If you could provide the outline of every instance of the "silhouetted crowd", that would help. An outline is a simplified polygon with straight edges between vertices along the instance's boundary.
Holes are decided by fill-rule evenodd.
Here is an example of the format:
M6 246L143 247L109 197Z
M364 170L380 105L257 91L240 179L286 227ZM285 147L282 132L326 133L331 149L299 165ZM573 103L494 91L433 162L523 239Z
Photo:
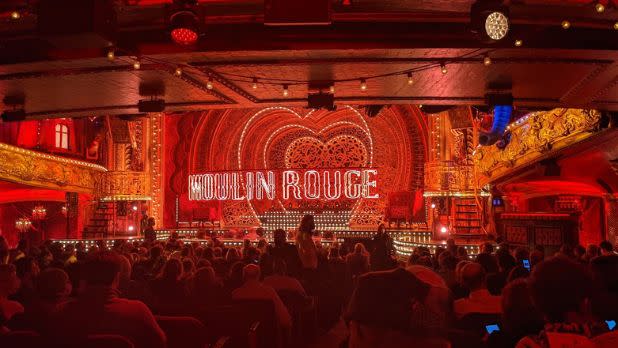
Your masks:
M24 241L11 251L0 236L0 332L5 335L19 331L32 331L52 342L69 342L94 334L112 334L125 337L137 348L153 348L170 346L169 332L160 326L162 316L198 318L211 330L227 315L239 320L246 315L240 312L222 313L220 308L244 301L261 301L270 305L277 339L273 341L259 341L258 346L296 347L313 340L343 319L350 334L342 346L357 347L397 347L401 346L462 347L616 347L618 336L613 330L618 314L618 257L609 241L583 248L564 246L554 255L546 255L544 248L511 247L505 244L484 243L478 255L470 256L451 240L432 254L427 247L416 248L406 262L393 258L390 239L382 227L375 237L364 244L332 243L328 248L310 239L312 221L301 227L295 243L288 242L285 230L275 230L273 244L262 240L255 244L246 240L242 247L227 247L214 237L208 245L184 242L173 235L167 241L137 242L119 240L108 250L103 242L86 250L84 243L65 245L48 241L39 246L28 247ZM224 332L212 332L213 337Z

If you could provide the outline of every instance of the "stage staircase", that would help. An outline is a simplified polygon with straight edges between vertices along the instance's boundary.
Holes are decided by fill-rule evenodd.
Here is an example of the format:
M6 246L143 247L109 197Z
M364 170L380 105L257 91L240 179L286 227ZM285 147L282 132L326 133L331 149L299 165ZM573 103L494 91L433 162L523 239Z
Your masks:
M112 202L104 202L98 201L93 214L85 228L83 234L84 238L104 238L109 237L113 227L114 208L115 204Z
M454 228L456 237L471 238L481 238L484 234L482 227L482 211L480 210L474 197L468 197L464 198L454 198L455 210Z

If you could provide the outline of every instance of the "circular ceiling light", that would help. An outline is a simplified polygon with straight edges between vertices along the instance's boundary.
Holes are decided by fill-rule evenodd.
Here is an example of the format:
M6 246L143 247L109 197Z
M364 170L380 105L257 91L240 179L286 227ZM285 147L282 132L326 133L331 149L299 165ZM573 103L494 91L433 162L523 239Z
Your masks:
M508 34L509 28L509 22L508 18L504 13L497 11L489 13L485 20L485 29L487 36L493 40L500 40L504 38Z
M192 11L184 10L175 13L170 17L171 29L171 37L174 42L181 45L192 45L196 43L198 39L199 27L199 22L197 16Z

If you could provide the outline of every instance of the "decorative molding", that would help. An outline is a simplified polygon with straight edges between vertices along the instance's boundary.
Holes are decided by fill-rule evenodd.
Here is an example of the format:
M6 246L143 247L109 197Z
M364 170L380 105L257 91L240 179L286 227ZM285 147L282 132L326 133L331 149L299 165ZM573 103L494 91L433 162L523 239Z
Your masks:
M150 189L148 185L149 181L145 172L127 171L109 171L101 175L101 177L97 184L96 191L97 195L101 197L100 199L104 201L119 200L150 200Z
M162 164L164 160L163 155L164 116L160 113L150 114L149 152L150 159L149 182L149 192L152 199L150 212L150 216L154 218L156 226L163 226L164 193L163 188L163 171L164 167Z
M503 150L495 146L478 147L474 155L474 160L478 181L481 186L494 181L508 174L517 168L539 161L557 151L581 141L591 136L598 131L602 113L596 110L572 109L557 108L550 111L533 113L529 115L527 122L514 126L510 126L511 140Z
M42 153L6 144L0 142L0 179L27 185L50 189L84 193L94 193L100 176L108 170L100 165L87 162Z

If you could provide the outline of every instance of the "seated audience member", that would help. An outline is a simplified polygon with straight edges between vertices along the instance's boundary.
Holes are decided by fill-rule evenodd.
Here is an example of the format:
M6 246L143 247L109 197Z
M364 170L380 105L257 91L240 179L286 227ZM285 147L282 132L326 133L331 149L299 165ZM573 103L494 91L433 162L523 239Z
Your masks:
M464 266L461 272L461 276L463 284L471 293L467 297L454 301L454 313L457 319L460 319L467 314L474 313L501 313L501 297L497 296L491 295L487 289L485 272L482 266L477 263L471 263Z
M467 297L469 295L469 291L463 284L461 271L464 266L473 262L465 260L463 260L458 262L455 268L455 283L449 288L452 292L454 300Z
M118 289L120 266L120 260L115 252L101 251L88 256L83 266L82 278L83 284L82 291L77 299L64 304L50 322L46 333L58 342L72 342L81 337L94 334L111 334L125 336L138 348L163 348L167 345L165 335L157 323L152 313L145 304L139 301L118 298Z
M9 300L8 297L16 293L20 286L20 281L17 276L15 266L11 264L0 264L0 315L5 321L9 321L14 315L24 312L24 307L18 302Z
M456 281L455 274L455 269L457 265L458 259L448 251L444 251L446 252L441 253L438 259L438 266L439 264L438 274L440 274L446 283L446 285L450 288L455 285Z
M607 324L602 320L598 320L591 315L589 301L593 293L592 278L587 270L578 263L561 255L547 260L537 266L532 272L529 283L534 305L543 314L545 321L544 329L537 335L524 337L517 345L518 348L555 347L615 347L618 340L618 331L610 332Z
M6 264L8 263L10 251L8 243L5 238L4 236L0 235L0 264Z
M611 242L607 241L603 241L599 244L600 254L603 255L616 255L614 248Z
M493 254L494 250L493 244L487 242L481 245L481 252L476 256L476 262L482 265L487 275L488 274L498 273L498 266L496 258Z
M283 328L290 328L292 323L290 315L285 306L273 288L265 285L260 282L260 269L258 265L250 264L243 267L243 285L232 292L232 300L269 300L273 302L276 317L279 325Z
M226 292L230 293L239 287L243 284L243 269L245 265L242 262L238 261L231 266L228 274L225 280L225 286Z
M165 259L163 256L163 249L160 245L156 245L150 249L150 254L148 259L139 262L135 264L133 273L136 274L143 275L144 279L135 279L138 280L148 280L152 279L158 275L161 269L165 263Z
M285 230L281 229L278 229L273 232L274 246L270 247L268 252L274 259L278 258L285 261L289 274L296 277L300 276L302 266L298 251L295 245L287 242L287 234Z
M238 250L234 248L229 248L231 249L228 249L225 257L226 265L227 263L228 267L241 260L240 254L239 254Z
M524 279L528 277L530 273L526 268L520 265L518 265L512 269L507 278L507 284L517 279L523 278Z
M530 254L530 265L532 270L535 266L543 261L545 256L544 253L538 250L533 250Z
M586 250L583 246L578 244L574 248L574 252L575 258L578 262L585 263L588 261L585 258Z
M277 291L288 291L296 293L302 296L306 296L305 290L301 284L297 279L287 275L287 267L284 261L280 259L276 259L273 266L273 275L268 276L263 279L263 284L271 287Z
M48 268L40 273L36 286L35 298L30 305L26 306L23 317L15 323L14 329L30 329L41 332L48 323L49 318L56 314L59 310L61 305L68 300L72 290L72 286L68 274L63 270L56 268Z
M365 249L364 245L361 243L356 243L354 247L354 252L347 255L346 258L346 262L348 270L353 277L363 274L369 271L369 256Z
M613 320L618 317L618 255L607 255L594 258L590 261L590 268L595 285L595 292L591 300L591 307L594 314L601 319Z
M500 331L489 336L488 345L491 348L512 347L516 345L519 340L528 335L536 334L542 329L544 324L542 315L535 307L532 302L529 286L527 281L523 279L519 279L508 283L503 290L502 299L502 311L500 327Z
M20 281L20 287L16 294L12 295L12 299L17 301L26 307L34 298L35 294L35 287L40 271L38 264L34 258L30 256L26 256L16 261L15 264L16 273Z
M514 257L517 265L522 265L524 259L525 260L529 260L530 256L530 253L527 247L518 247L514 250L513 255Z
M202 267L197 270L191 280L190 293L190 302L192 306L206 306L220 304L226 300L224 294L222 284L217 280L213 267Z
M172 309L182 307L184 299L186 298L187 292L184 276L183 266L180 260L171 257L165 264L160 275L149 283L150 291L153 297L153 307L157 309L174 310Z
M516 266L516 262L514 257L507 252L501 252L497 254L497 259L499 268L499 272L494 274L489 274L487 277L487 287L492 295L496 295L500 294L507 281L508 276L511 270Z
M444 279L432 269L423 266L415 265L407 265L406 270L414 275L426 284L431 287L424 301L419 301L413 305L413 315L411 325L413 330L424 331L425 333L444 334L452 317L453 302L451 293Z
M405 333L410 333L413 326L414 305L425 301L432 287L412 273L402 268L387 271L371 272L360 276L344 317L350 328L350 348L363 347L386 347L384 340L388 337L399 336Z

